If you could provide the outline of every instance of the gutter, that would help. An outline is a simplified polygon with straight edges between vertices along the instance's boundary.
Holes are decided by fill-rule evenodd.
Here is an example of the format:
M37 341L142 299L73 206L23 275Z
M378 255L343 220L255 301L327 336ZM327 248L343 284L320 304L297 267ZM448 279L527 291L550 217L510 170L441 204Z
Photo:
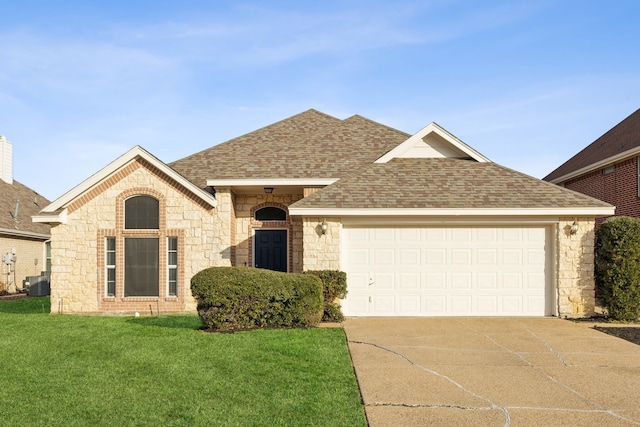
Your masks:
M554 179L547 181L554 184L558 184L573 178L577 177L586 173L594 171L602 168L610 164L615 163L625 158L634 156L640 154L640 147L636 147L626 151L579 169Z
M18 237L24 237L37 239L42 240L48 240L51 238L51 234L46 234L24 231L12 229L0 228L0 234L8 235Z

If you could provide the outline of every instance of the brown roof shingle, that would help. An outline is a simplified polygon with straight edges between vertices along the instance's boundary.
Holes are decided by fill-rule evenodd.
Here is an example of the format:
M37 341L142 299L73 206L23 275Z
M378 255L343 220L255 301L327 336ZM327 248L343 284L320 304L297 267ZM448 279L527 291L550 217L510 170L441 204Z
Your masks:
M345 178L293 204L292 208L400 209L404 208L423 209L471 209L490 208L499 209L609 207L606 203L540 180L493 163L446 158L396 158L387 163L372 164L361 172Z
M28 187L15 180L10 184L0 179L0 229L11 230L18 232L23 232L50 235L50 226L46 224L32 222L31 216L39 213L42 208L50 204L50 201ZM13 217L16 211L16 202L19 202L17 219Z
M199 186L204 187L207 179L282 178L339 178L345 174L369 164L408 138L408 134L356 115L344 120L337 119L315 110L309 110L266 127L233 139L172 163L168 165Z
M579 152L556 169L543 178L546 181L551 181L594 164L626 151L640 146L640 109L638 109L599 138Z

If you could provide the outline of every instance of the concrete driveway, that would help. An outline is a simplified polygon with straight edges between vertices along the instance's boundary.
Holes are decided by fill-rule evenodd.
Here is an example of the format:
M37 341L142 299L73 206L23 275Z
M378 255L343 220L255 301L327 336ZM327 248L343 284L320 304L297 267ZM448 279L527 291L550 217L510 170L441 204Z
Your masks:
M640 426L640 346L592 329L592 325L553 318L350 318L343 323L364 402L367 418L372 426Z

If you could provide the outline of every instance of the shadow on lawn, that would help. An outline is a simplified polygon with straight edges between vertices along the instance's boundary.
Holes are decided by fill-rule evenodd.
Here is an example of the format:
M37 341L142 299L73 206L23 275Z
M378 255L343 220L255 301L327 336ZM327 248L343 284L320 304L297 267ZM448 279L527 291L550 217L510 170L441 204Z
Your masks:
M202 325L201 321L198 316L190 315L168 315L170 316L137 317L128 319L127 322L143 326L147 326L168 328L189 329L198 330Z
M48 296L44 297L29 297L23 294L14 295L4 296L0 298L0 313L17 314L46 314L50 313L50 299Z

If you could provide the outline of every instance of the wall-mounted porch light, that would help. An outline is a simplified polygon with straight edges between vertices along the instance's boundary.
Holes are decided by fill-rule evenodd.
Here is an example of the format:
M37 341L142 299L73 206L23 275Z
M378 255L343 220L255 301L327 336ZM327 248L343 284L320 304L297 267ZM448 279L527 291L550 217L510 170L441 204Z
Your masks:
M322 223L320 224L321 230L321 234L325 235L328 230L328 223L327 225L326 220L323 219Z
M264 190L265 194L272 194L274 189L273 187L264 187Z
M571 235L575 235L578 231L578 224L576 220L574 220L573 224L571 226L570 231L569 231Z

